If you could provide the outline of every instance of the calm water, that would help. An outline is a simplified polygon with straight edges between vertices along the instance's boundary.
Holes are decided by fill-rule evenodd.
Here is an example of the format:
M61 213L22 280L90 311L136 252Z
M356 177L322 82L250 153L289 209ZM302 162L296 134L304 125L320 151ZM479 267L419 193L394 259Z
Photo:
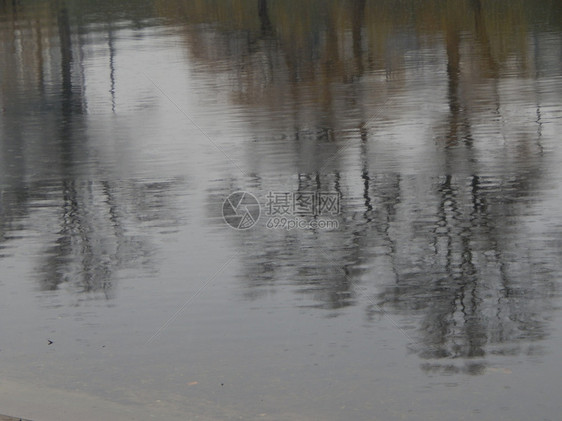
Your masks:
M562 382L562 167L562 8L557 0L298 1L234 0L22 1L0 1L0 411L40 421L68 419L269 420L550 420L559 419ZM224 199L237 190L253 194L261 206L261 217L250 230L233 230L222 217ZM296 211L306 198L337 198L336 206L307 216ZM282 230L280 217L309 225ZM311 226L312 221L336 224L329 228Z

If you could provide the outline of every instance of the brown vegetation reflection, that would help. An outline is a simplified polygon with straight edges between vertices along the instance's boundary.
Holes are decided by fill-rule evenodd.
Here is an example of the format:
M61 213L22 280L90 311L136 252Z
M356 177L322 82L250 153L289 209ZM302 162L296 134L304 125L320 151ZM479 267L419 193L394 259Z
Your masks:
M525 1L401 2L352 0L298 2L159 2L161 13L183 22L189 53L208 72L227 77L231 101L255 111L252 122L263 152L247 150L253 161L271 163L283 138L286 163L301 162L310 142L314 143L306 165L296 164L297 174L285 174L282 165L260 166L264 170L249 181L230 175L228 183L211 192L211 204L247 184L264 195L272 187L292 192L335 191L342 192L342 228L337 231L248 232L236 234L246 253L244 278L249 299L276 292L276 286L296 285L303 294L302 305L326 309L335 317L346 307L366 302L369 320L387 313L407 326L415 320L416 330L407 329L411 349L426 359L468 359L464 366L452 363L427 363L423 369L482 373L485 355L511 355L540 352L533 343L548 336L548 320L562 267L557 258L561 248L540 237L523 239L518 227L541 192L545 168L540 119L542 105L538 89L533 92L537 118L511 128L503 111L501 80L517 77L528 81L547 71L562 72L562 68L541 69L538 47L541 34L534 32L535 20L545 10ZM419 172L400 165L396 155L384 155L395 164L382 173L377 166L379 154L389 153L375 141L381 127L408 125L407 104L395 99L409 92L413 66L419 65L419 73L442 70L446 94L419 126L430 130L437 147L431 162ZM356 161L337 153L343 147L359 154ZM486 146L499 140L505 143L500 154ZM289 181L283 185L270 181L277 173ZM545 7L560 16L560 9L551 1ZM416 63L415 56L423 52L431 57L429 70L427 56ZM358 166L360 175L354 180L349 176ZM358 197L356 188L360 183L363 193ZM487 152L492 163L480 158Z

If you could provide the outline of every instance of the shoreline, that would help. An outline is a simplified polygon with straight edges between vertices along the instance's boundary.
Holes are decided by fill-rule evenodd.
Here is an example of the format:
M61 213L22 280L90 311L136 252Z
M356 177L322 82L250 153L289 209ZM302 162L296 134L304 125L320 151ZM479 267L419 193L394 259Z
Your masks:
M0 414L0 421L32 421L27 419L16 417L14 417L6 415Z

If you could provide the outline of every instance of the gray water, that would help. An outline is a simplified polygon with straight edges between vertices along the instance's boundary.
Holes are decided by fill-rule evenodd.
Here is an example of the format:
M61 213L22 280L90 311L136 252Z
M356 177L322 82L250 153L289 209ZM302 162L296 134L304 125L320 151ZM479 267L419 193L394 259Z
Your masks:
M561 362L562 198L562 10L558 1L291 1L30 1L0 2L0 411L39 421L72 419L333 420L554 420L560 417ZM239 190L253 195L259 203L260 217L249 229L233 229L223 217L225 199ZM306 199L337 198L337 206L305 216L295 210ZM287 229L286 222L299 220L306 225ZM271 197L288 199L285 208Z

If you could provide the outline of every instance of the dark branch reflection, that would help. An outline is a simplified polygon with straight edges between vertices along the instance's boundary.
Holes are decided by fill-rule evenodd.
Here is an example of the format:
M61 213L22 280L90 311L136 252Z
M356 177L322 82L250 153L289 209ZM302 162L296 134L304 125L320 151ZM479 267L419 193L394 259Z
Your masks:
M181 184L180 179L160 182L116 182L104 181L96 183L88 182L66 181L60 186L60 209L58 213L59 227L54 244L44 253L47 257L38 272L42 274L41 286L45 290L54 290L64 283L68 283L78 292L101 292L110 299L119 270L127 268L141 268L146 275L154 275L154 271L157 267L152 257L155 249L151 242L149 234L151 229L178 226L180 213L172 205L173 189Z

